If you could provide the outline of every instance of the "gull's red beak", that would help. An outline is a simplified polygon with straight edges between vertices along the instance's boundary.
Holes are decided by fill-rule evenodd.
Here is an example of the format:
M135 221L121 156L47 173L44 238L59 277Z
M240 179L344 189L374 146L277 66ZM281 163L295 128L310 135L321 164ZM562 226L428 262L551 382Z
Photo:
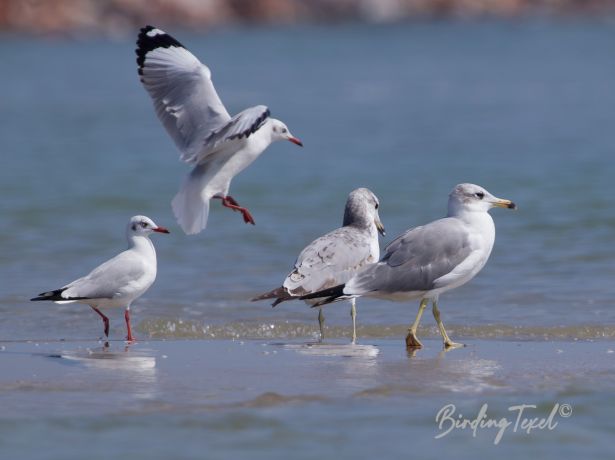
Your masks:
M293 137L289 137L288 140L293 143L299 146L303 147L303 143L297 138Z
M157 227L152 230L155 232L156 232L168 234L170 233L169 230L163 227Z

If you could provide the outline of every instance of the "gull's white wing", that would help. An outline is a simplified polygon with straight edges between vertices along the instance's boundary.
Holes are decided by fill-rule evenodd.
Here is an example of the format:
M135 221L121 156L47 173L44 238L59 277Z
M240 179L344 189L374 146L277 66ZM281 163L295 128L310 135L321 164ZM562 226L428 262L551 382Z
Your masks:
M284 281L283 286L293 296L303 295L332 287L344 283L352 277L358 270L366 265L377 261L378 254L372 254L371 238L369 232L364 232L352 227L341 227L317 239L308 245L299 255L294 268Z
M206 147L208 152L215 152L223 143L247 138L261 127L270 116L270 112L266 106L262 105L258 105L244 110L235 116L224 125L212 132L205 140Z
M60 296L64 299L111 299L127 293L141 289L140 281L146 273L146 265L144 259L133 252L129 250L121 253L96 268L86 276L78 279L65 286Z
M213 85L209 68L203 64L179 42L162 30L149 26L142 28L138 37L136 53L140 79L153 101L157 115L181 152L181 159L188 163L195 164L212 151L212 144L205 140L225 127L231 118L221 101Z

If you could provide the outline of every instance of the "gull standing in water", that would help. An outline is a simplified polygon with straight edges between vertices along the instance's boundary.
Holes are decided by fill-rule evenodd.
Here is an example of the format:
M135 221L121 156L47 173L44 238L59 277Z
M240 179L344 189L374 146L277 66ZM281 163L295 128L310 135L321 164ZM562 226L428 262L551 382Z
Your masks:
M134 342L130 322L130 307L133 302L148 290L156 278L157 268L156 252L149 236L152 232L169 233L167 229L156 225L151 219L145 216L135 216L130 219L126 232L128 243L128 249L102 264L87 275L72 282L59 289L42 293L31 301L53 301L59 304L78 302L88 305L103 319L105 337L109 335L109 318L101 312L99 308L114 307L125 307L125 319L127 330L127 341Z
M235 199L228 195L231 180L254 161L274 141L287 140L301 146L301 141L294 137L284 123L270 117L269 109L263 105L251 107L231 117L222 103L213 85L209 68L203 64L179 42L162 30L147 25L139 31L136 50L138 70L141 82L152 98L157 116L181 152L180 159L193 167L172 202L172 208L179 224L186 234L197 234L206 227L209 213L209 201L213 198L220 199L223 206L241 212L245 222L254 224L254 220L247 209L239 205Z
M358 188L349 194L344 211L343 226L320 237L311 243L301 251L292 270L286 278L282 286L252 299L253 301L275 298L274 307L284 301L290 300L346 282L361 268L378 260L379 256L378 232L384 235L385 231L379 217L379 200L368 188ZM351 300L351 313L353 330L352 343L356 343L356 312L355 297ZM324 336L324 316L321 308L318 316L321 342Z
M314 305L319 306L338 300L363 296L398 301L421 299L418 313L407 334L406 341L407 348L422 348L416 334L418 326L425 307L432 301L432 311L446 348L464 346L450 340L441 320L438 305L438 295L467 283L483 268L489 257L495 240L495 228L493 220L488 212L493 207L516 209L516 205L511 201L497 198L479 185L465 183L457 185L449 195L447 217L406 231L387 246L383 258L377 263L366 267L345 283L325 290L302 296L301 299L325 298Z

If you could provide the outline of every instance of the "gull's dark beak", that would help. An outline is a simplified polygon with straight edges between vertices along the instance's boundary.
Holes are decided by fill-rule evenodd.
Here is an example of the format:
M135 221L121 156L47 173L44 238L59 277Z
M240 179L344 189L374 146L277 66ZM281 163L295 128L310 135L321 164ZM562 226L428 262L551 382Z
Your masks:
M293 137L289 137L288 140L293 143L301 147L303 147L303 143L297 138Z
M169 234L170 232L169 230L163 227L157 227L152 230L155 232Z
M513 202L509 200L501 199L497 199L493 202L493 206L498 207L506 208L515 210L517 209L517 205Z
M387 235L386 234L385 228L380 220L376 220L375 222L378 232L383 236Z

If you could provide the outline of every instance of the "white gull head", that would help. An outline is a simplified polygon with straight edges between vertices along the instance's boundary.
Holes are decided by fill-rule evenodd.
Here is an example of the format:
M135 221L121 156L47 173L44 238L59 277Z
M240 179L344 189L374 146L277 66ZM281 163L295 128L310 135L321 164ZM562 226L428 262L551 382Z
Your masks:
M127 228L127 235L129 238L133 236L147 236L153 232L164 233L170 233L166 228L158 226L153 220L146 216L141 215L137 215L132 217L129 222Z
M457 216L462 213L471 212L486 212L495 207L500 207L512 209L516 209L516 205L512 201L498 198L493 195L481 186L469 183L463 183L455 186L449 195L448 208L448 216L451 217Z
M299 146L303 146L303 143L297 138L293 136L288 128L282 121L275 119L271 118L267 126L269 127L271 134L271 142L282 140L287 140Z

